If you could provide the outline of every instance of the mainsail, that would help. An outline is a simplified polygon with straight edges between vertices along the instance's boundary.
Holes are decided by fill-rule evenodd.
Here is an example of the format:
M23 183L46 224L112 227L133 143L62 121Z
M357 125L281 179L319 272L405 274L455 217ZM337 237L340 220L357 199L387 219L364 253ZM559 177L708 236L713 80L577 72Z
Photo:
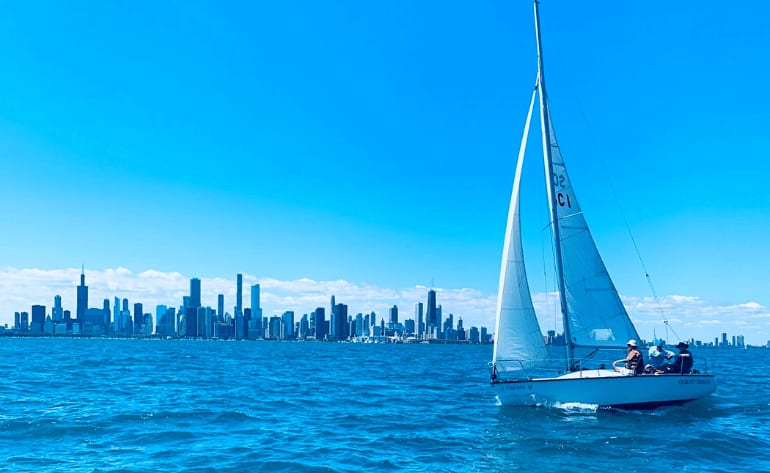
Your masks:
M537 89L533 93L523 135L516 168L508 215L499 283L493 364L498 372L513 370L530 369L544 366L547 355L543 338L533 306L525 268L521 236L519 204L521 176L529 128Z
M548 119L550 127L550 141L552 162L551 177L557 212L557 223L559 231L569 327L572 345L597 347L624 346L627 340L639 338L635 328L630 320L598 251L584 217L568 175L565 163L557 143L549 110Z

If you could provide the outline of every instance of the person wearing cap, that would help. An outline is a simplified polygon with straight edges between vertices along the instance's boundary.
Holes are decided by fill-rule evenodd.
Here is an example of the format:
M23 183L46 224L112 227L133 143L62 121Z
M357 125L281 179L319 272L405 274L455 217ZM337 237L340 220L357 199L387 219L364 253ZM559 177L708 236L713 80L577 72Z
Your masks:
M665 366L663 372L667 373L688 374L691 372L694 360L692 354L688 349L688 344L682 341L677 344L679 351L673 364Z
M671 363L675 356L674 352L664 349L665 342L661 339L656 339L648 352L648 363L645 367L645 373L651 373L663 369L664 365Z
M637 374L643 373L644 367L643 355L639 349L636 340L630 339L627 344L628 353L625 359L623 359L626 368L632 371Z

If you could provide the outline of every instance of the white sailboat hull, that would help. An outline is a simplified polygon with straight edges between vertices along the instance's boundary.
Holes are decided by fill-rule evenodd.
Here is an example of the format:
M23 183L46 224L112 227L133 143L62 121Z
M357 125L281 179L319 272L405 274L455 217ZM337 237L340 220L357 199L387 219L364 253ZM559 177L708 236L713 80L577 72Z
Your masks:
M608 370L587 370L568 374L555 378L538 378L525 380L493 381L492 384L502 405L511 405L532 406L577 403L609 407L632 409L650 409L666 405L676 405L708 396L716 390L716 381L713 375L701 374L625 375Z

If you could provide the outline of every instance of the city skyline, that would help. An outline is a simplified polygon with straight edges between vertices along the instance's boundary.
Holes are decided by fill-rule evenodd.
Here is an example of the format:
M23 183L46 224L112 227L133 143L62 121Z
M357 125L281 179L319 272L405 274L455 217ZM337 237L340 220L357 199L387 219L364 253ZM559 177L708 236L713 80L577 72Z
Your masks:
M206 288L239 273L264 285L264 308L306 307L324 294L348 292L347 301L385 314L392 305L411 304L422 288L436 287L442 300L470 324L492 327L506 215L518 144L536 71L530 2L392 2L372 4L342 1L285 3L163 4L66 3L45 0L41 3L13 3L4 10L0 49L6 74L0 74L0 196L5 224L0 233L0 322L11 324L14 311L50 302L58 290L67 305L83 264L92 269L99 298L113 296L111 285L146 302L184 289L190 277L201 276L205 304L217 307ZM770 94L766 51L770 46L767 2L749 0L737 8L714 1L666 4L665 12L644 3L586 4L545 0L541 8L553 123L587 220L607 268L641 336L648 339L668 321L682 338L710 339L721 333L743 333L750 344L770 341L769 249L770 207L762 181L768 169ZM541 152L533 145L525 167L530 176L522 189L522 218L534 231L523 235L526 263L542 330L557 328L549 254Z
M251 275L239 273L232 278L186 278L179 273L164 273L157 271L148 271L135 275L125 268L107 272L91 271L97 275L96 284L88 284L88 299L99 302L89 304L93 308L101 306L103 299L129 300L131 307L144 304L146 314L157 306L175 307L198 291L200 295L200 306L215 309L224 308L224 313L235 316L238 298L238 280L249 289L257 285L256 301L268 300L271 305L267 310L262 304L260 310L263 317L279 316L287 311L299 314L310 313L318 307L326 307L330 296L346 301L353 311L366 313L375 312L379 319L387 320L391 310L395 305L404 318L416 318L415 313L420 312L428 322L431 301L430 290L442 301L445 313L464 320L465 327L483 327L493 333L495 297L480 298L480 293L468 290L450 290L420 286L399 292L380 289L364 285L353 285L343 281L318 282L307 279L286 282L270 279L261 280ZM669 313L677 307L694 306L700 315L704 310L703 301L687 298L674 298L655 302L623 298L636 325L641 339L649 341L659 337L670 342L677 340L697 340L708 343L728 332L732 336L740 336L749 345L762 346L770 342L751 332L742 333L739 329L723 331L709 329L694 331L672 318L668 325L659 319L661 312ZM0 309L0 323L13 328L13 312L29 311L32 306L45 306L51 316L56 305L76 307L83 268L51 274L37 269L31 285L26 288L30 291L40 291L41 286L50 293L53 306L40 297L29 305L10 312L6 318L6 312ZM558 319L556 294L546 296L535 294L534 300L544 337L549 331L562 332ZM20 293L9 294L7 290L0 293L0 307L10 307L10 299L20 302ZM709 308L713 312L732 313L743 310L750 314L757 308L749 307L735 307ZM144 284L121 289L119 281L129 281L133 279ZM635 319L633 310L647 310L648 319ZM489 310L490 306L492 311L491 317L479 318L474 310ZM65 284L61 278L65 275L76 276L74 281ZM67 291L72 292L72 304L68 304ZM254 301L254 291L249 291L247 297ZM6 274L0 270L0 280ZM549 307L553 313L547 313Z
M281 315L264 316L261 304L261 287L257 282L249 287L251 307L242 306L244 274L236 274L235 293L235 304L231 313L224 309L224 294L217 294L217 308L202 304L202 280L196 277L189 279L189 289L177 306L173 303L155 304L155 316L144 303L115 296L113 309L110 298L103 298L101 307L89 307L89 289L84 268L81 268L79 283L76 287L76 309L74 313L62 305L62 297L57 294L54 298L54 305L49 312L44 304L33 304L30 311L15 311L13 325L4 327L3 335L60 336L165 336L184 338L258 339L346 341L435 341L488 343L490 339L487 327L465 327L461 316L456 319L451 311L443 318L441 304L437 304L437 294L432 288L426 292L428 310L423 318L422 302L416 303L412 319L404 314L400 320L398 305L388 308L387 315L366 310L355 313L343 302L337 303L335 294L331 294L327 321L325 308L320 305L301 315L295 324L295 310L284 310Z

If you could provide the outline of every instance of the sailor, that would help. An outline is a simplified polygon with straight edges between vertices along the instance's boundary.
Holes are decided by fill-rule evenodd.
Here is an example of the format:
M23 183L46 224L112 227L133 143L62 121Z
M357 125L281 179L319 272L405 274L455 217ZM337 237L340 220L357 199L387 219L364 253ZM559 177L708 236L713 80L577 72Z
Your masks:
M662 369L665 364L673 362L675 356L674 352L664 349L665 342L661 339L656 339L648 352L648 363L645 367L645 373L651 373Z
M676 344L679 351L673 364L665 366L663 371L666 373L673 373L688 374L691 372L694 361L692 354L688 349L688 344L683 341Z
M641 352L638 348L636 340L632 339L627 342L628 353L626 357L623 361L625 362L625 367L630 370L637 374L643 373L644 369L644 365L643 356Z

